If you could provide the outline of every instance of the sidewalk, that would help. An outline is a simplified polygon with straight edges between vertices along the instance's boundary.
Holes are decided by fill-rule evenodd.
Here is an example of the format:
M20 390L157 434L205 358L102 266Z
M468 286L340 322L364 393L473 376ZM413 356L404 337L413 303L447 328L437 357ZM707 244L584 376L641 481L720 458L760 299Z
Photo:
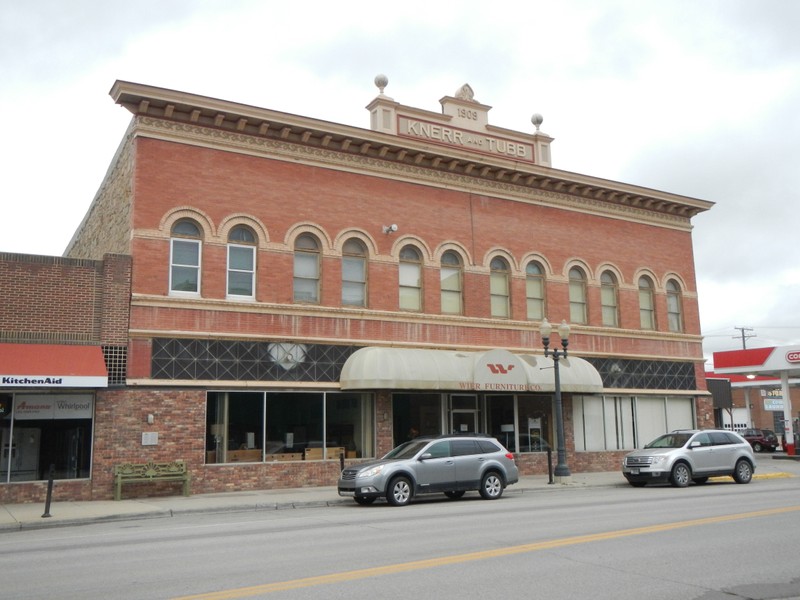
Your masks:
M338 496L335 486L314 487L218 493L122 500L74 501L57 501L57 487L49 511L49 517L43 517L45 504L40 503L0 505L0 532L77 525L102 522L151 518L164 518L196 513L243 512L267 510L279 510L329 506L344 503L353 503L352 499ZM595 473L574 473L569 482L549 484L547 475L525 476L518 483L508 487L505 493L509 495L545 492L572 487L628 486L620 471ZM789 477L800 476L800 463L793 460L771 460L767 457L758 461L755 478ZM774 459L786 458L775 454Z

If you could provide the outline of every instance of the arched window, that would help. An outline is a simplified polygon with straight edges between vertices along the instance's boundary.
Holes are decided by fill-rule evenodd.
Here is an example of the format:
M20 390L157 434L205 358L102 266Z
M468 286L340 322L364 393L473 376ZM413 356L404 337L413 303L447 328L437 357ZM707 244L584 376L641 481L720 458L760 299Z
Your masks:
M682 332L684 329L682 311L682 298L681 289L679 285L676 281L671 279L666 283L667 307L668 326L670 331L675 332Z
M499 318L508 318L510 315L510 270L507 261L500 257L496 257L491 260L490 267L490 290L491 316Z
M526 265L526 286L527 318L530 320L543 320L545 316L545 285L544 270L538 262L532 261Z
M342 305L366 307L367 271L367 251L363 242L355 238L350 238L343 244L342 269Z
M200 291L201 257L201 231L199 227L194 221L187 219L181 219L174 224L171 231L170 250L170 280L169 285L170 293L199 295Z
M585 324L588 322L587 300L587 284L586 277L582 269L574 267L569 270L569 291L570 313L570 319L572 323Z
M416 311L418 312L422 310L422 258L418 249L411 245L406 245L401 249L399 257L399 305L401 310Z
M656 329L654 291L654 287L650 278L646 276L641 276L638 281L639 293L640 321L641 329L652 330Z
M462 262L459 254L453 251L447 251L442 256L440 270L441 294L441 312L447 314L462 314L463 309L462 272Z
M252 230L244 226L236 226L230 232L228 237L227 274L227 297L254 298L256 253L256 238Z
M293 292L293 297L295 302L319 303L320 299L320 246L318 240L311 234L302 234L295 241Z
M618 286L617 279L613 273L609 271L604 271L601 275L601 291L602 322L604 326L611 327L619 327L618 297Z

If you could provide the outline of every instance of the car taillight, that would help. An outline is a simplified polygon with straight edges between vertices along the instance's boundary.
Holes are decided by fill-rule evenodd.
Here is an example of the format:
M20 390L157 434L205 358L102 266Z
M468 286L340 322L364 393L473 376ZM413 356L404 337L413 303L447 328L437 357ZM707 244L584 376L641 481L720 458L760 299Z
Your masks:
M511 452L507 452L505 456L509 459L513 461L514 461L514 456Z

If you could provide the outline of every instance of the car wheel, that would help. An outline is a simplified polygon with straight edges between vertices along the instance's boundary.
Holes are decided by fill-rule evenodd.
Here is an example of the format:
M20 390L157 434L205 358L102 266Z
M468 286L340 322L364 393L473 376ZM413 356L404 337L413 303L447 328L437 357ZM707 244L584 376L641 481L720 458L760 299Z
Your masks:
M360 505L370 505L374 503L376 499L375 497L354 496L354 501Z
M698 477L693 479L694 483L700 485L707 483L707 482L709 478L707 477Z
M746 460L740 459L736 464L733 476L734 482L741 484L747 484L752 480L753 472L752 465Z
M645 486L647 482L641 481L629 481L629 484L634 487L640 488Z
M448 491L444 493L448 498L453 499L459 499L464 496L465 492L466 491Z
M673 467L671 475L671 484L675 487L687 487L691 479L691 470L687 463L679 462Z
M764 448L763 447L760 443L757 442L753 444L753 450L756 452L762 452Z
M501 477L495 472L488 472L483 476L479 492L484 499L496 499L501 497L504 489Z
M386 493L387 501L394 506L405 506L410 502L412 495L412 488L409 479L401 476L395 478L391 481Z

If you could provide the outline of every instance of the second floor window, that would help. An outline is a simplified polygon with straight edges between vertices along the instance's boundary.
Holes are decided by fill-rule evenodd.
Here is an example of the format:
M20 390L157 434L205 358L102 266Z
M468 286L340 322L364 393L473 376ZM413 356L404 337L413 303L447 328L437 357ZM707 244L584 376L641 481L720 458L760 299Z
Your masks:
M572 323L581 324L586 324L588 321L587 298L586 276L580 268L574 267L569 270L569 291L570 313L570 319Z
M293 296L295 302L319 303L320 299L320 248L319 243L315 237L309 234L302 234L295 240Z
M462 266L460 257L456 252L448 251L442 255L440 271L441 291L441 312L447 314L462 314L463 306L462 281Z
M683 322L682 311L681 290L679 284L674 280L669 280L666 285L667 303L667 314L669 330L673 332L682 332L684 327Z
M256 249L255 244L256 240L255 236L251 230L243 226L238 226L231 230L228 241L227 296L254 298Z
M200 294L201 254L201 235L200 228L192 220L184 219L175 223L171 230L170 251L170 276L169 289L171 293Z
M618 327L619 323L618 308L618 289L617 280L613 273L606 271L601 274L601 291L602 320L603 326L612 327Z
M639 291L640 323L642 329L652 330L656 329L654 291L652 281L647 276L641 276L638 283Z
M399 275L399 306L401 310L416 311L422 311L422 259L419 250L413 246L407 245L402 248L400 252Z
M490 287L491 309L491 316L501 318L510 318L510 270L506 261L500 257L495 257L490 264Z
M530 320L543 320L545 316L545 285L544 272L540 264L532 261L527 264L526 269L526 286L527 318Z
M343 246L342 267L342 305L366 307L367 259L367 252L364 243L357 239L348 239Z

